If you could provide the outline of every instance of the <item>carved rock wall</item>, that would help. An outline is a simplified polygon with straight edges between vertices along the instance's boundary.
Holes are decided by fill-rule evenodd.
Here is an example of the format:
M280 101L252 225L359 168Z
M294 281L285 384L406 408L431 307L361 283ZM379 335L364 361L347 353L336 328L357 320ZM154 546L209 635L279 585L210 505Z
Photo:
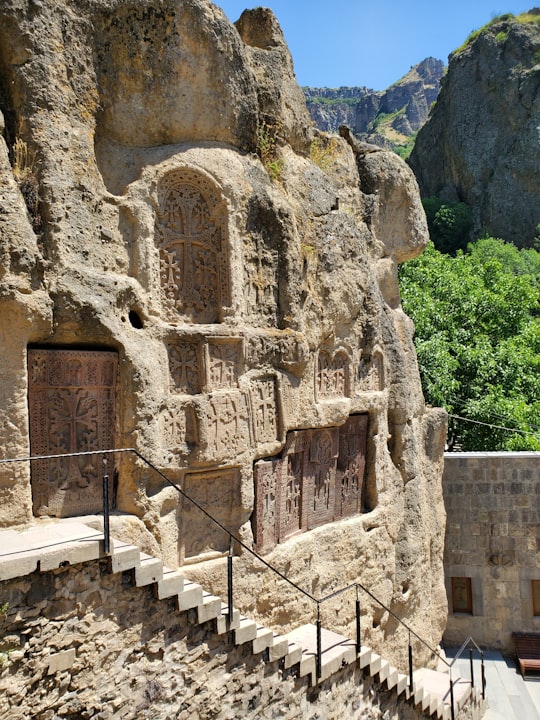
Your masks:
M2 309L2 456L26 456L33 447L90 450L111 439L102 429L108 417L115 447L134 447L247 544L256 544L276 566L311 592L324 594L358 579L436 645L447 617L442 568L444 513L440 483L445 415L424 405L412 342L412 322L401 312L396 263L420 253L428 238L413 173L393 154L369 151L351 137L334 139L324 171L306 159L312 133L279 26L269 10L244 14L236 29L216 6L205 0L69 2L61 15L51 0L35 5L7 1L0 11L0 72L6 129L1 143L2 183L0 304ZM109 470L117 511L136 516L153 535L168 565L186 564L186 572L219 590L227 539L157 474L131 455L121 455ZM69 493L88 499L104 468L58 461L40 479L48 497L36 499L37 473L25 463L0 467L2 525L36 521L34 513L68 515L97 510ZM305 620L306 608L286 589L279 588L243 554L237 603L280 628ZM26 168L39 188L39 215L33 227L16 184L16 138L36 157ZM114 353L117 370L116 384L95 383L87 366L77 374L80 353ZM393 634L396 663L406 647L389 617L368 604L365 609L375 648ZM63 379L33 387L31 351L63 356ZM280 128L274 139L280 175L272 181L261 159L261 127ZM280 497L273 526L259 504L264 471ZM352 618L345 604L337 625L348 628ZM43 413L44 422L31 423L33 406ZM305 505L293 534L293 509Z

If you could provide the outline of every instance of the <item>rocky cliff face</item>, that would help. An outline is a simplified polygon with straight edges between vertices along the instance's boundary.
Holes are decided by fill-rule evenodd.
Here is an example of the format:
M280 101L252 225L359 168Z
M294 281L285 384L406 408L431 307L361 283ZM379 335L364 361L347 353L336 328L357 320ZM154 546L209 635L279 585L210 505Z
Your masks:
M427 58L413 68L404 76L385 91L378 92L364 88L341 88L336 90L305 88L308 108L312 118L320 129L330 132L336 132L340 125L344 124L351 128L363 140L390 149L406 146L426 120L431 105L436 99L439 89L439 83L444 71L444 62L431 58Z
M410 169L393 154L360 144L352 137L315 137L279 25L269 10L246 11L235 26L208 0L70 0L61 14L54 0L32 3L8 0L0 8L0 72L6 128L0 143L1 210L0 215L1 452L3 457L134 447L220 521L311 593L321 595L359 579L433 645L439 641L447 612L442 569L444 522L441 483L445 414L424 406L412 341L413 326L400 308L396 264L420 253L429 239L416 183ZM0 466L0 523L4 526L100 511L102 474L114 478L115 530L219 591L228 539L144 463L129 453L102 460L101 456ZM244 610L280 628L305 621L309 608L242 553L234 598ZM407 643L389 616L365 601L366 631L373 648L394 637L385 654L402 661ZM353 617L343 602L334 629L348 629ZM307 159L316 139L318 165Z
M506 16L496 19L475 34L450 57L448 72L443 79L440 94L429 120L419 133L410 161L424 196L436 196L453 201L462 200L473 208L474 234L487 232L523 247L532 244L540 216L540 183L537 175L540 162L540 144L538 134L540 122L540 13L536 10L518 17Z
M359 99L374 92L365 87L316 88L304 87L303 89L308 110L313 121L319 130L330 133L337 133L340 126L345 125L351 128L355 128L356 109Z

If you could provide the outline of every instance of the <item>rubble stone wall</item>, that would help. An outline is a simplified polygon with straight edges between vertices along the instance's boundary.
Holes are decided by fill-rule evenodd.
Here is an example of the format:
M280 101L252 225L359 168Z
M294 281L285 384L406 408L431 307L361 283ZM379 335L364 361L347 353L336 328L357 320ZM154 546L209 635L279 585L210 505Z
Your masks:
M155 600L151 589L133 587L129 573L109 575L105 561L93 562L0 583L0 598L9 604L7 619L2 623L3 645L11 647L9 666L0 666L0 716L15 720L59 718L100 718L104 720L127 718L162 720L173 717L179 720L254 718L330 718L415 720L422 715L394 693L382 689L352 664L318 686L310 687L307 678L298 679L291 672L281 670L278 662L267 663L261 654L252 655L250 645L234 646L212 631L211 623L197 625L196 611L177 613L173 600Z

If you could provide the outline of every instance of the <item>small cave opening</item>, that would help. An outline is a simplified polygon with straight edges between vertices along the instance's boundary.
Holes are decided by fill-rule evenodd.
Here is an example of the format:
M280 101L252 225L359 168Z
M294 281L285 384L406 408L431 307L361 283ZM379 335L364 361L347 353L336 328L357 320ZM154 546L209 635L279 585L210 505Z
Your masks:
M133 328L138 329L143 329L143 322L138 312L134 310L130 310L128 316L129 321Z

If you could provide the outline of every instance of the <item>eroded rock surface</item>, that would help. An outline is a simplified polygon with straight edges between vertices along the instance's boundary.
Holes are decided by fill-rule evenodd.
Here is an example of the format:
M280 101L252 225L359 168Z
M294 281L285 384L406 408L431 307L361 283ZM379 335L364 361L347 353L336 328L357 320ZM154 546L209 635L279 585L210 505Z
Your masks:
M435 646L447 617L442 568L444 522L441 483L445 414L424 405L412 342L413 325L400 309L396 264L419 253L429 238L412 172L394 155L357 142L353 137L317 138L318 166L308 159L314 135L280 28L269 10L246 11L234 27L218 7L205 0L71 1L60 14L53 0L30 4L13 0L0 9L1 78L6 129L1 144L1 227L2 453L4 457L101 450L107 445L135 449L229 529L316 597L359 580ZM151 550L150 532L164 560L220 591L229 539L140 458L125 452L114 456L14 464L0 468L1 525L39 522L39 516L95 513L102 474L112 478L111 496L120 514L115 527L132 541L142 523L140 544ZM236 603L277 628L305 622L314 610L243 551L237 559ZM373 648L392 635L385 657L404 660L406 641L389 615L365 598L365 631ZM20 189L23 170L39 190L38 217L28 215ZM341 602L333 630L351 628L353 603ZM16 159L16 147L26 147L32 160Z
M448 71L441 83L441 90L429 120L419 132L410 160L424 197L438 196L448 202L462 201L471 206L473 213L473 233L476 237L486 232L522 247L532 246L540 219L540 184L538 180L540 149L538 130L540 123L540 33L539 12L537 8L516 18L510 15L497 18L472 36L463 46L450 56Z

